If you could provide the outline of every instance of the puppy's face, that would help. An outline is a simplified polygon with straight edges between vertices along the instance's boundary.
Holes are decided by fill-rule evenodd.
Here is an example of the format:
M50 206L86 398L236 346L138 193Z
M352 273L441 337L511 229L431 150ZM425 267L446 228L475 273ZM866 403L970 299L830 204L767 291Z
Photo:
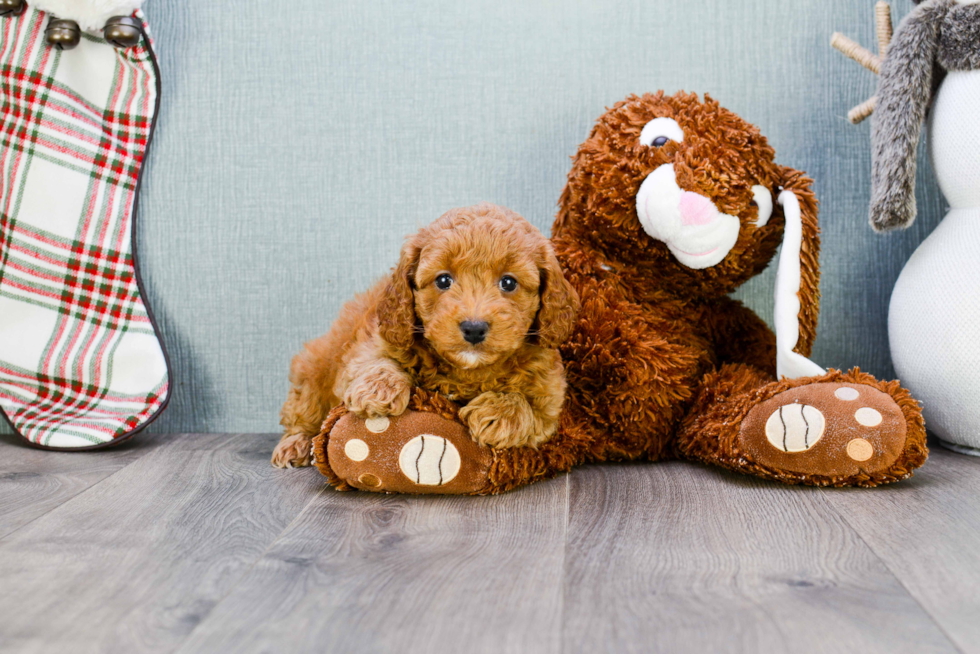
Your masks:
M384 299L378 309L379 334L389 343L401 348L411 348L421 336L443 359L462 369L474 369L493 364L513 354L529 340L542 347L556 347L570 336L579 304L577 295L565 278L550 243L536 228L512 211L487 203L453 210L409 239L403 248L399 265L394 271Z
M532 326L539 307L540 273L528 237L513 230L489 229L477 222L459 230L446 230L439 233L422 249L415 277L416 313L424 329L424 336L443 358L464 369L471 369L492 364L514 353L524 342Z

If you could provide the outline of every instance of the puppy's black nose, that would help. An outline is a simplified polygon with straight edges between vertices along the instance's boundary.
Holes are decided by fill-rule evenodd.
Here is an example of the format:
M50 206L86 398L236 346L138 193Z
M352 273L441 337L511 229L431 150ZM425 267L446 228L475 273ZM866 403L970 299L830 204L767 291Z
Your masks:
M471 344L476 345L484 341L489 330L489 326L487 322L483 321L463 321L459 326L465 340Z

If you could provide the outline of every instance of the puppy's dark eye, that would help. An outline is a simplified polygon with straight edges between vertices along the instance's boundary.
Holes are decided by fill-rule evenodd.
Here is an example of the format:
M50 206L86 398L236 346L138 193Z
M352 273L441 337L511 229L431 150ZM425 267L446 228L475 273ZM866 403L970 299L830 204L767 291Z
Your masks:
M499 282L499 286L501 290L508 293L512 292L516 290L518 286L517 280L513 277L509 275L503 276Z
M452 285L454 280L451 275L447 273L443 273L438 276L435 280L435 284L438 289L444 291L449 289Z
M665 145L670 142L669 138L665 136L659 136L652 141L651 146L659 148Z

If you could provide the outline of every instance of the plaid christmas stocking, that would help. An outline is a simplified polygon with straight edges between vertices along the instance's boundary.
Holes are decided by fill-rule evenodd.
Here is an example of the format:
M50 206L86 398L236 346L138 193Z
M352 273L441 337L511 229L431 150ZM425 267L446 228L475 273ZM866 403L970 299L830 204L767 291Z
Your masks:
M151 315L144 302L134 255L135 214L142 167L152 135L159 99L159 71L142 14L134 15L143 26L143 37L137 46L120 51L103 40L84 33L76 49L63 51L45 44L45 27L50 17L30 6L22 14L0 17L0 320L0 410L17 431L32 444L57 450L101 447L127 439L154 419L168 401L169 365Z

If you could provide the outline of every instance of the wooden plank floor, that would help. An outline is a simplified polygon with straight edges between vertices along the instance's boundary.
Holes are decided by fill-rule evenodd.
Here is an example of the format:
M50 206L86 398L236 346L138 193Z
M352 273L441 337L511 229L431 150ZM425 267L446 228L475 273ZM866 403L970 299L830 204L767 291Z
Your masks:
M333 492L314 470L278 471L267 465L274 435L200 435L144 436L125 446L102 453L54 454L25 449L12 437L0 436L0 650L7 652L700 652L980 652L980 461L935 448L930 463L909 482L870 491L784 487L682 462L584 467L557 479L496 498L409 497Z

